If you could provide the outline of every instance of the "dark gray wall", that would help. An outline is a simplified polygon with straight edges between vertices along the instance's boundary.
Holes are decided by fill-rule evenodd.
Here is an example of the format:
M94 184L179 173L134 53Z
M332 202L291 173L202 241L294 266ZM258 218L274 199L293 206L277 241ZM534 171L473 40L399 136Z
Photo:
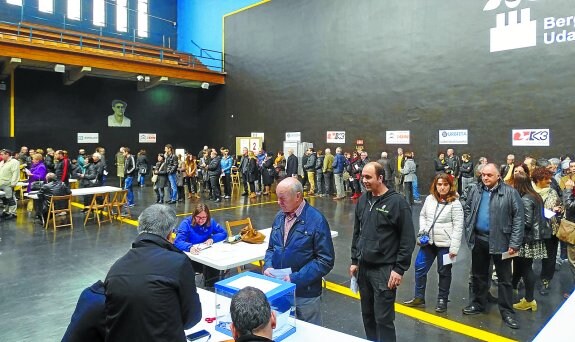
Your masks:
M414 150L420 167L421 188L425 189L432 174L432 161L438 150L448 148L438 144L438 129L469 129L469 144L455 146L457 153L470 152L475 160L481 156L503 163L507 153L514 152L518 155L555 156L574 151L571 136L574 124L567 124L573 115L575 84L572 80L575 72L571 65L575 42L550 45L542 44L542 20L538 20L538 46L495 53L489 53L489 29L495 26L495 14L502 11L483 12L486 1L447 1L312 0L271 1L227 18L225 33L227 85L214 95L210 105L203 108L217 125L218 135L231 143L234 136L244 136L253 131L265 132L267 150L279 150L286 131L301 131L303 139L325 148L325 130L345 130L347 134L345 149L352 150L357 139L363 139L367 150L373 156L384 150L395 152L397 147ZM551 147L511 147L512 128L551 128ZM523 2L520 7L531 7L533 17L572 15L572 1L551 1ZM410 146L385 145L385 130L410 130L412 139Z
M200 150L207 137L201 119L198 115L199 109L198 98L199 90L195 89L160 86L144 92L136 91L136 82L86 77L69 86L62 85L62 74L31 70L15 69L15 104L16 146L61 148L69 150L71 155L76 156L77 148L82 147L91 152L99 145L105 147L108 152L108 160L122 146L128 146L134 151L144 147L149 153L162 152L164 145L169 143L178 148L188 148L195 152ZM131 128L112 128L107 126L107 116L113 114L111 103L113 99L121 99L128 103L125 116L131 119L132 124ZM77 135L79 133L99 133L99 144L77 144ZM138 133L157 133L157 144L139 144Z

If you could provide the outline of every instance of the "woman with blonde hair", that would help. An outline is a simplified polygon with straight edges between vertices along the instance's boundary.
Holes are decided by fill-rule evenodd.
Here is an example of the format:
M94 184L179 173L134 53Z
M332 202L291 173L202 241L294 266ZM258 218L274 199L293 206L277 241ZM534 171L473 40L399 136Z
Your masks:
M415 263L415 293L414 298L403 303L411 307L425 307L425 295L427 274L436 258L439 277L439 290L437 304L435 312L446 312L452 276L451 272L452 264L444 264L446 256L452 261L457 255L460 247L463 230L463 209L453 185L452 177L444 172L436 175L430 189L430 194L426 199L420 213L420 226L417 243L420 247Z

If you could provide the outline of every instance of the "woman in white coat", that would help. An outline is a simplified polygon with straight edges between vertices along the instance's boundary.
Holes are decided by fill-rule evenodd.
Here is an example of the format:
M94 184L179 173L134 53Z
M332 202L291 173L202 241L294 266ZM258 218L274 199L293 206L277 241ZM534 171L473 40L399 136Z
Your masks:
M413 307L425 307L425 295L427 274L436 258L439 277L439 289L436 312L446 312L451 280L451 273L452 263L444 265L444 257L446 254L451 261L458 253L462 237L464 216L462 206L457 197L457 193L453 189L453 183L449 175L443 173L436 175L430 189L430 194L426 199L420 214L420 227L417 239L420 247L415 263L415 297L403 304Z

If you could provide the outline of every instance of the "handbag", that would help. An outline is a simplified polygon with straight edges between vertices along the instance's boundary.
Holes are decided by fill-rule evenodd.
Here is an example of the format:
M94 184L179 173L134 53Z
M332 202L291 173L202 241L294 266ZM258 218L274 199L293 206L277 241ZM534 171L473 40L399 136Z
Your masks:
M139 171L140 174L143 175L147 175L147 166L140 166Z
M438 218L447 205L446 202L443 206L437 215L436 215L439 204L439 202L436 207L434 215L434 219L430 227L427 231L419 232L418 231L416 242L419 246L424 246L428 245L430 240L429 235L430 230L433 234L433 228Z
M240 232L241 240L247 243L256 244L262 244L265 240L265 235L260 232L256 230L252 227L248 225L248 226L244 227Z
M44 183L43 181L35 181L31 183L30 187L30 191L39 191L42 187Z
M153 183L156 183L158 178L158 175L156 174L154 174L151 179Z
M562 219L558 230L556 235L558 239L569 244L574 245L575 245L575 223L567 220L568 219Z

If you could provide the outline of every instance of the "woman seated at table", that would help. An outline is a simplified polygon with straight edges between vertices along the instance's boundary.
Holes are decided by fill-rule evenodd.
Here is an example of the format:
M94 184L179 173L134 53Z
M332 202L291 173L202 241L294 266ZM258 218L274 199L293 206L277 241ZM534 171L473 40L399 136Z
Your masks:
M187 217L180 223L174 243L177 248L185 252L189 252L193 254L199 254L201 250L201 244L209 246L215 243L225 240L227 237L227 231L219 225L210 215L209 209L206 204L200 203L195 208L191 216ZM205 281L205 287L213 287L214 282L218 279L219 271L213 268L206 266L192 260L194 269L198 272L203 273Z

